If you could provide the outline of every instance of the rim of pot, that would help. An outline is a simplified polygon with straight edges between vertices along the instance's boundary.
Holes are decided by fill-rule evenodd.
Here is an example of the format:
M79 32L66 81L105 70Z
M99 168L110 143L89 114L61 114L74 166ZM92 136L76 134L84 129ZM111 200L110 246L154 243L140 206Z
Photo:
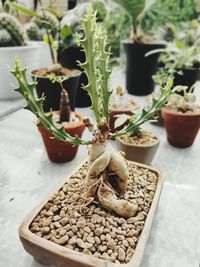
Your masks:
M78 128L83 125L84 125L82 118L82 115L78 112L72 112L75 113L76 117L80 118L79 119L79 122L72 124L74 123L69 123L69 121L67 127L62 126L65 128L63 129L67 129ZM38 119L36 125L41 128L45 128L44 127L39 125L39 122ZM57 113L58 115L59 111L52 111L52 113ZM47 112L45 113L46 115L51 114L51 112ZM61 124L59 124L60 126L61 128Z
M147 148L157 145L159 142L160 144L160 139L157 135L153 135L158 139L152 144L147 145L143 144L141 144L135 145L137 144L132 144L125 142L119 137L116 138L116 140L124 145L132 147L143 147L143 148L147 147Z
M50 80L49 79L49 77L41 76L35 74L34 72L41 70L45 70L48 68L39 68L41 69L36 69L32 71L31 72L32 77L37 78L41 78ZM77 71L77 74L72 76L69 76L69 77L66 75L59 75L61 76L65 76L69 78L69 79L72 78L79 77L82 73L80 70L76 69L72 69L73 72L73 70ZM67 78L66 82L68 80Z
M133 108L129 108L127 107L123 108L123 107L116 108L110 107L109 110L111 112L115 112L119 111L124 112L131 112L139 108L140 106L140 105L136 100L130 99L132 100L127 100L131 103L129 104L133 104Z
M27 42L27 45L19 46L12 46L4 47L0 47L0 50L6 50L4 51L15 50L13 49L18 50L30 50L32 48L40 48L41 46L40 44L36 43Z
M162 40L155 40L155 42L149 43L136 42L130 39L126 39L121 41L123 45L124 44L134 44L145 45L143 46L147 45L145 46L158 45L165 45L168 43Z
M161 112L169 113L169 114L178 116L183 117L189 117L198 116L196 117L200 116L200 112L187 113L183 113L175 111L173 111L165 107L164 109L163 107Z

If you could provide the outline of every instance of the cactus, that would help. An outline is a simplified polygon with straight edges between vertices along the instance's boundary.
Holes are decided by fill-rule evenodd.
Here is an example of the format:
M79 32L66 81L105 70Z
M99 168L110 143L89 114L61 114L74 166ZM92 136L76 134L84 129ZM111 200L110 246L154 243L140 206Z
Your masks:
M0 30L0 47L6 47L11 46L12 40L10 34L5 30Z
M48 12L44 12L37 14L41 17L35 17L33 20L33 22L37 25L39 29L44 30L48 30L50 34L51 34L53 38L55 38L58 32L59 24L58 19L52 14ZM45 14L45 21L43 18Z
M25 29L26 29L27 36L29 40L40 41L44 40L43 39L43 35L40 28L37 26L35 22L31 21L31 22L27 24Z
M26 45L26 42L25 33L22 26L18 21L16 18L9 14L5 13L0 13L0 26L1 36L0 40L2 41L0 44L0 46L21 46ZM1 31L4 30L3 32Z

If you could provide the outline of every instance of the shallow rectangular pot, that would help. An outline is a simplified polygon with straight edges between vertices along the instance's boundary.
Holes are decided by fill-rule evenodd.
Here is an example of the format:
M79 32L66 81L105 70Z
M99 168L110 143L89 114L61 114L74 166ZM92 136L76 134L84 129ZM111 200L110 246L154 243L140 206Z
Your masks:
M32 212L30 214L24 221L20 227L19 232L20 238L25 250L35 258L39 262L47 265L52 264L58 267L116 267L120 266L125 267L138 267L140 266L145 248L152 224L162 187L163 179L160 173L156 170L146 165L135 163L133 164L150 170L157 174L158 180L157 186L151 206L145 222L144 227L140 236L133 256L130 262L126 264L122 264L114 263L99 259L93 256L91 256L78 252L69 249L56 244L43 238L36 235L29 230L30 225L39 212L41 211L50 198L45 201ZM76 172L80 169L80 165L76 170L71 173L68 177L69 178ZM61 185L56 192L64 185Z

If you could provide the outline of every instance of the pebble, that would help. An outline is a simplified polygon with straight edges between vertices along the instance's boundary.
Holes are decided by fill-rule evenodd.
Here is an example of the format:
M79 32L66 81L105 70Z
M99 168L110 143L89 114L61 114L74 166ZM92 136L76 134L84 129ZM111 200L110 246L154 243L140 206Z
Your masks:
M86 221L84 217L80 217L77 222L77 224L76 224L78 228L84 228L86 225Z
M118 257L119 262L120 261L124 261L126 256L125 253L125 251L121 248L119 248Z

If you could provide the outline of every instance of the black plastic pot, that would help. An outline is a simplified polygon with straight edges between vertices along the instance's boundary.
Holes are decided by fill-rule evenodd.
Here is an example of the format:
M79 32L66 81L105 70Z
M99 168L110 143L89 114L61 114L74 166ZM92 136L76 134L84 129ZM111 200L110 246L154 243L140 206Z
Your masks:
M150 44L136 43L125 41L123 43L126 55L126 88L128 92L133 95L147 95L153 92L154 88L154 83L152 77L156 72L158 64L157 63L159 53L152 54L145 58L146 53L153 50L165 47L165 45L161 44Z
M37 95L40 99L44 94L45 98L45 99L43 103L43 108L44 112L48 112L51 110L59 110L60 102L61 90L62 90L60 85L58 82L52 83L48 77L39 77L33 73L36 73L33 70L32 74L32 78L37 80L36 89ZM76 99L78 84L79 86L80 72L77 76L71 77L63 82L63 87L65 88L69 95L69 99L71 107L71 110L74 112Z
M68 0L68 10L70 10L74 8L77 4L77 0Z
M198 68L186 68L184 69L178 69L176 73L174 75L174 86L181 85L187 86L190 87L197 81L199 73L200 73L200 69Z
M85 54L80 47L75 46L71 46L71 47L63 49L60 49L60 51L58 51L58 62L64 67L69 69L73 69L75 68L81 70L80 66L77 65L77 61L84 62L85 62ZM82 88L82 84L85 85L87 85L88 79L87 81L87 77L85 73L82 73L80 77L78 88L77 90L76 107L87 107L91 106L91 101L89 96L86 91Z

